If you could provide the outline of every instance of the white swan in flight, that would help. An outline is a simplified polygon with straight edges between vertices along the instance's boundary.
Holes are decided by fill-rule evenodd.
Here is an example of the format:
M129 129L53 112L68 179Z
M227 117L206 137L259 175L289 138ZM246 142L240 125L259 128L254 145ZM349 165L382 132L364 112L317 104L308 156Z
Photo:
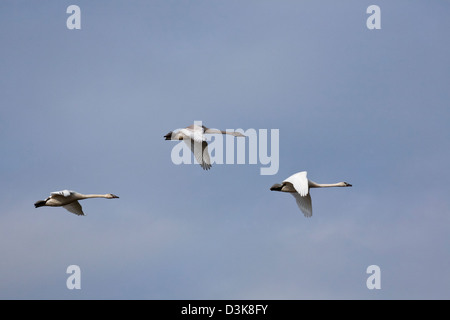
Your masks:
M85 195L69 190L63 190L61 191L51 192L50 196L46 200L42 200L38 201L34 204L36 208L43 206L62 207L71 212L77 215L84 215L82 208L78 200L93 198L104 198L108 199L119 198L119 197L113 194L89 194Z
M194 124L185 128L180 129L176 132L171 131L164 136L165 140L183 140L190 148L193 153L195 158L200 165L204 170L208 170L212 167L207 145L205 134L227 134L232 135L238 137L246 137L242 133L236 132L229 132L215 129L211 129L201 125Z
M269 189L272 191L276 191L287 192L292 194L296 200L298 206L305 216L306 217L312 217L312 204L309 189L312 188L337 187L351 187L352 185L346 182L340 182L332 184L320 184L312 181L307 178L307 171L303 171L295 174L289 177L280 184L275 184Z

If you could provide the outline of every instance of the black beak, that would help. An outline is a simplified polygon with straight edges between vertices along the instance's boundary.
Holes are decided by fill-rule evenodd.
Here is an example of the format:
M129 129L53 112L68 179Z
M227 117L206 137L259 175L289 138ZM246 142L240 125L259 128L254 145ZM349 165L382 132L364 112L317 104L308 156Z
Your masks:
M280 184L275 184L269 189L272 191L280 191L282 187L282 185Z
M46 201L45 200L41 200L39 201L38 201L34 203L35 208L36 208L40 207L45 206Z
M165 140L172 140L171 137L173 133L174 132L170 132L164 136Z

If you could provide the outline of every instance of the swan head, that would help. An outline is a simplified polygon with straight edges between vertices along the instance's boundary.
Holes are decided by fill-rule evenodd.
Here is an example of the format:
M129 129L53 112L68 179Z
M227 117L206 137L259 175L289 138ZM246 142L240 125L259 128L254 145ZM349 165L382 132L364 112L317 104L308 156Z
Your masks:
M111 199L115 198L119 198L119 197L113 194L108 194L107 193L106 198Z
M281 191L283 186L282 184L275 184L269 189L272 191Z

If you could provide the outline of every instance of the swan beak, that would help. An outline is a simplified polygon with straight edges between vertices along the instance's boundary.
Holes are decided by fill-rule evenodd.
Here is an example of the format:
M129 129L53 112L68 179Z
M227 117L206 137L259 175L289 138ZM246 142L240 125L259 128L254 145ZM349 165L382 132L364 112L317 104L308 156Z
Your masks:
M112 195L111 194L112 198L119 198L119 197L113 194Z
M280 184L275 184L269 189L272 191L280 191L282 187L282 185Z
M352 187L352 184L346 183L347 188L348 187Z

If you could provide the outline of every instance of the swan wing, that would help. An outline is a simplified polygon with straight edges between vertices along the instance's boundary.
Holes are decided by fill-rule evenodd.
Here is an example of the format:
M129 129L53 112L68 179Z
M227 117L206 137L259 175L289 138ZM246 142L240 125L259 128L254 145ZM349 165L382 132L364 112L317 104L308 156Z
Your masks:
M203 128L192 130L185 128L186 129L182 129L179 131L183 136L196 142L202 142L206 140L206 139L203 134L204 131Z
M63 206L63 208L64 208L70 212L75 214L78 215L84 215L84 213L82 209L82 207L78 201L75 201Z
M67 197L74 193L74 191L68 190L61 190L63 191L59 191L51 192L50 195L53 196L60 196Z
M309 191L307 175L307 171L303 171L295 174L289 177L285 180L282 182L288 182L292 184L297 192L303 197L307 195L308 195Z
M305 217L311 217L312 215L312 203L311 199L310 194L308 194L305 196L301 196L300 194L296 193L291 193L294 197L296 200L297 205L299 208L303 213Z
M208 146L207 142L203 141L199 142L199 141L183 139L183 140L190 148L193 153L195 158L204 170L208 170L212 167L211 163L207 146Z

